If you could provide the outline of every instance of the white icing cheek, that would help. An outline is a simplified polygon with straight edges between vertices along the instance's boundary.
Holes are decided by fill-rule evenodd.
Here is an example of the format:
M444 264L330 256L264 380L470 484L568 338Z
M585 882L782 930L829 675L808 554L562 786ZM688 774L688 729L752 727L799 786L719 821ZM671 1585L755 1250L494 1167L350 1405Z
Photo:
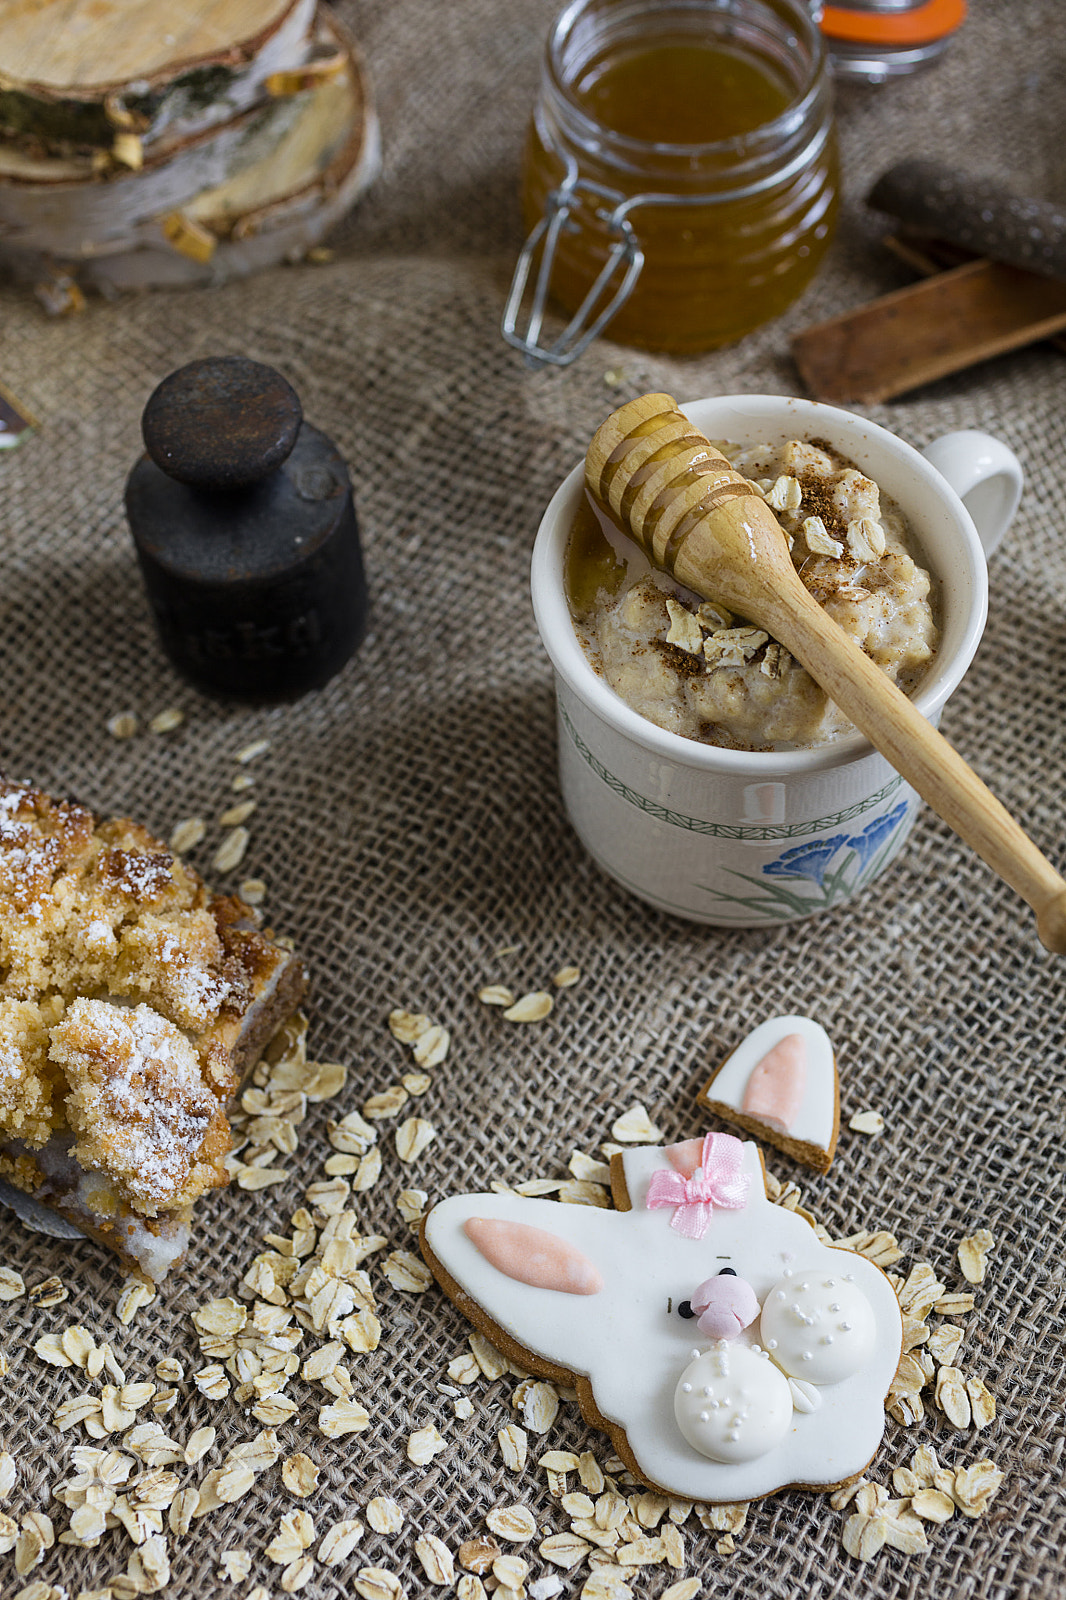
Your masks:
M683 1372L674 1396L675 1416L682 1435L698 1452L716 1462L733 1463L749 1461L767 1453L781 1441L791 1425L793 1406L787 1380L769 1359L745 1347L720 1344L695 1358Z
M760 1339L782 1371L809 1384L830 1385L843 1381L863 1366L873 1352L876 1340L875 1316L867 1298L844 1273L828 1273L822 1269L795 1269L776 1283L764 1302L760 1325Z

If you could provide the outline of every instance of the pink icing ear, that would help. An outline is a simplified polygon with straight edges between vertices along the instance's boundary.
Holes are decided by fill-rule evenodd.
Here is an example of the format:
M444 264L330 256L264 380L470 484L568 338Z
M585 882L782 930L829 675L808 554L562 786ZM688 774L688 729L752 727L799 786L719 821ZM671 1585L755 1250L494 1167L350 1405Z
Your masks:
M807 1073L806 1043L802 1035L794 1033L783 1037L753 1069L747 1084L741 1110L779 1132L786 1133L796 1118L802 1105Z
M664 1148L664 1153L674 1169L686 1178L690 1178L700 1164L704 1142L702 1138L693 1138Z
M588 1295L598 1293L604 1286L603 1278L591 1261L575 1247L552 1233L524 1224L474 1217L464 1223L464 1232L482 1255L505 1276L532 1286L571 1294Z

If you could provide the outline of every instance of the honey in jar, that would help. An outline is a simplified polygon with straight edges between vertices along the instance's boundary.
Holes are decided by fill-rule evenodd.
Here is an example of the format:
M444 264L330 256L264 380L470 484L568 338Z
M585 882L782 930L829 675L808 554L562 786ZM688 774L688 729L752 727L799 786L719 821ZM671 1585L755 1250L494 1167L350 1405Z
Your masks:
M837 206L837 162L828 78L820 36L802 0L575 0L553 25L525 156L524 201L528 225L548 222L544 247L550 296L587 329L626 273L632 286L612 314L607 331L623 342L674 352L700 351L733 340L782 312L810 281L829 243ZM582 305L613 253L614 264L597 302Z

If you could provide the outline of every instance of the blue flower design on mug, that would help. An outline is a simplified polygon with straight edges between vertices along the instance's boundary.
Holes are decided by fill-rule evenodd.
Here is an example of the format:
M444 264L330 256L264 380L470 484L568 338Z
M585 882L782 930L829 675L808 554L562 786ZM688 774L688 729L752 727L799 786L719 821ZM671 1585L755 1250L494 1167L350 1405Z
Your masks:
M859 834L848 837L847 842L858 855L860 862L860 871L864 869L870 859L893 832L907 811L907 802L901 802L897 807L868 824Z
M762 866L762 872L768 876L808 878L823 887L825 874L832 859L840 848L850 842L847 835L838 834L831 837L791 847L774 860Z

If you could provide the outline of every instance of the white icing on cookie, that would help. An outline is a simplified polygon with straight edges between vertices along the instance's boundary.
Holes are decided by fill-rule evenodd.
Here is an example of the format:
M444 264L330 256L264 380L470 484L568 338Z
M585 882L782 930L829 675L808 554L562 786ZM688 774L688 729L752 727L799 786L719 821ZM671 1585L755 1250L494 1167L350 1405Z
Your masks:
M772 1131L786 1134L790 1140L811 1144L827 1152L831 1146L837 1119L838 1086L832 1044L823 1028L811 1019L796 1014L768 1019L747 1036L728 1058L704 1091L703 1098L742 1112L752 1075L761 1062L789 1035L798 1035L804 1041L806 1058L805 1081L797 1109L785 1129L774 1123L766 1124Z
M852 1271L826 1273L824 1267L805 1267L786 1271L764 1302L760 1322L761 1340L785 1373L816 1385L836 1385L858 1371L869 1357L877 1333L870 1301L854 1282Z
M674 1394L675 1417L682 1434L695 1449L712 1460L723 1463L744 1462L763 1456L780 1442L791 1424L793 1404L787 1380L763 1352L722 1340L685 1367Z
M640 1474L651 1484L686 1500L737 1501L760 1497L788 1484L831 1485L861 1472L880 1443L885 1423L883 1400L898 1364L903 1330L897 1298L882 1272L861 1256L822 1245L804 1219L766 1200L757 1146L746 1142L742 1167L752 1178L743 1210L717 1209L702 1240L687 1239L670 1227L670 1209L648 1209L644 1203L652 1172L670 1165L662 1148L628 1150L622 1159L632 1211L616 1212L506 1194L458 1195L435 1205L426 1221L427 1248L462 1292L483 1309L486 1319L529 1353L530 1366L587 1378L596 1414L623 1430ZM805 1274L817 1268L825 1278L851 1274L871 1306L876 1335L867 1360L852 1376L820 1390L821 1406L812 1414L792 1410L788 1430L773 1448L750 1460L720 1462L699 1453L679 1429L673 1398L685 1366L707 1345L676 1309L704 1280L729 1265L749 1282L762 1305L791 1262L803 1262ZM585 1256L604 1280L600 1293L561 1301L559 1293L510 1279L495 1269L465 1234L463 1225L471 1216L523 1223L557 1234ZM731 1352L766 1343L757 1321L730 1344Z
M817 1410L822 1402L821 1391L815 1386L797 1379L788 1378L788 1385L795 1409L799 1412L808 1414Z

